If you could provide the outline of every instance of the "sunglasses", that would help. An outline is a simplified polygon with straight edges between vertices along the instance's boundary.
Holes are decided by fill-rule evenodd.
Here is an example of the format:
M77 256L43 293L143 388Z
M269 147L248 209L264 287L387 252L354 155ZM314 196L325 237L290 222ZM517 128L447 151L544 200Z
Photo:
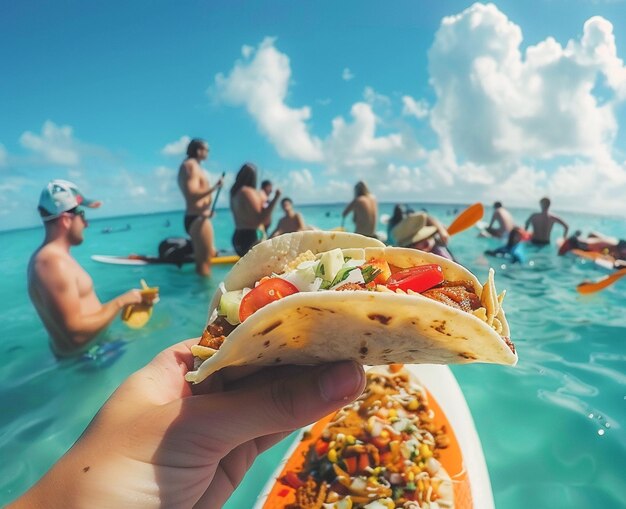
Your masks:
M79 206L65 212L69 213L75 216L79 216L82 218L81 219L85 220L85 209Z

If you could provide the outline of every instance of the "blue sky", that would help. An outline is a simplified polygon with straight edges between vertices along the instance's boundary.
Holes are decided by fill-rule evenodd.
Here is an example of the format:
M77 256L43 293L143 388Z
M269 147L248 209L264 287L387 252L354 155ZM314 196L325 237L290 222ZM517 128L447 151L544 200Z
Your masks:
M0 28L0 230L37 224L36 203L40 189L52 177L71 179L106 204L95 217L182 208L175 177L187 137L204 137L212 148L205 166L211 179L226 170L230 179L244 161L252 161L298 203L348 201L354 181L365 178L380 200L490 202L497 198L512 205L531 206L544 194L551 195L558 209L582 209L626 215L626 66L626 0L563 0L503 1L494 3L402 1L290 2L286 1L136 2L48 2L26 1L5 3Z

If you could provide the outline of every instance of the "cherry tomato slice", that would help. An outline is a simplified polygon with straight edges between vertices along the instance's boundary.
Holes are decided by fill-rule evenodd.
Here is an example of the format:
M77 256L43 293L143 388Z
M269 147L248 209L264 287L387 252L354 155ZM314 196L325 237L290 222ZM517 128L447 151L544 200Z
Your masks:
M379 275L372 281L376 284L385 284L388 279L391 275L391 271L388 263L386 260L379 258L368 260L362 267L372 266L375 269L381 270L380 271Z
M279 300L287 296L299 292L298 288L291 283L281 278L269 278L260 283L257 287L253 289L245 295L241 301L239 311L239 318L242 323L255 312L272 302Z
M388 279L386 284L387 288L393 291L397 289L404 291L411 290L418 293L421 293L437 285L443 281L443 273L441 267L436 264L428 264L399 271L395 273Z

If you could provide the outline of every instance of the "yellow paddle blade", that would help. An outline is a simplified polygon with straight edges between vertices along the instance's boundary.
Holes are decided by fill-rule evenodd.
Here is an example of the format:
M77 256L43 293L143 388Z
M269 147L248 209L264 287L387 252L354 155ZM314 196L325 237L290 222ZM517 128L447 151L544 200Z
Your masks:
M484 214L484 209L482 203L476 203L471 205L458 215L456 219L452 222L448 228L447 228L449 235L454 235L463 231L469 228L481 220Z
M622 269L596 282L583 282L577 286L577 291L582 294L588 294L598 292L611 285L624 276L626 276L626 269Z
M150 319L152 314L153 306L149 305L131 305L126 307L122 316L122 321L129 327L135 329L143 328Z

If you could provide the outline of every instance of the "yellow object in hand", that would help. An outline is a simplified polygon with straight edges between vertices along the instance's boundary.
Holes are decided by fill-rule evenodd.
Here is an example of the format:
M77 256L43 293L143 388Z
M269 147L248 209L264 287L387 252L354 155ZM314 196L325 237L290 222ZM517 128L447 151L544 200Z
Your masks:
M145 303L129 305L123 309L121 317L122 321L129 327L135 329L139 329L146 325L151 318L154 304L158 302L159 288L157 287L149 287L144 279L140 281L142 288L140 291Z

